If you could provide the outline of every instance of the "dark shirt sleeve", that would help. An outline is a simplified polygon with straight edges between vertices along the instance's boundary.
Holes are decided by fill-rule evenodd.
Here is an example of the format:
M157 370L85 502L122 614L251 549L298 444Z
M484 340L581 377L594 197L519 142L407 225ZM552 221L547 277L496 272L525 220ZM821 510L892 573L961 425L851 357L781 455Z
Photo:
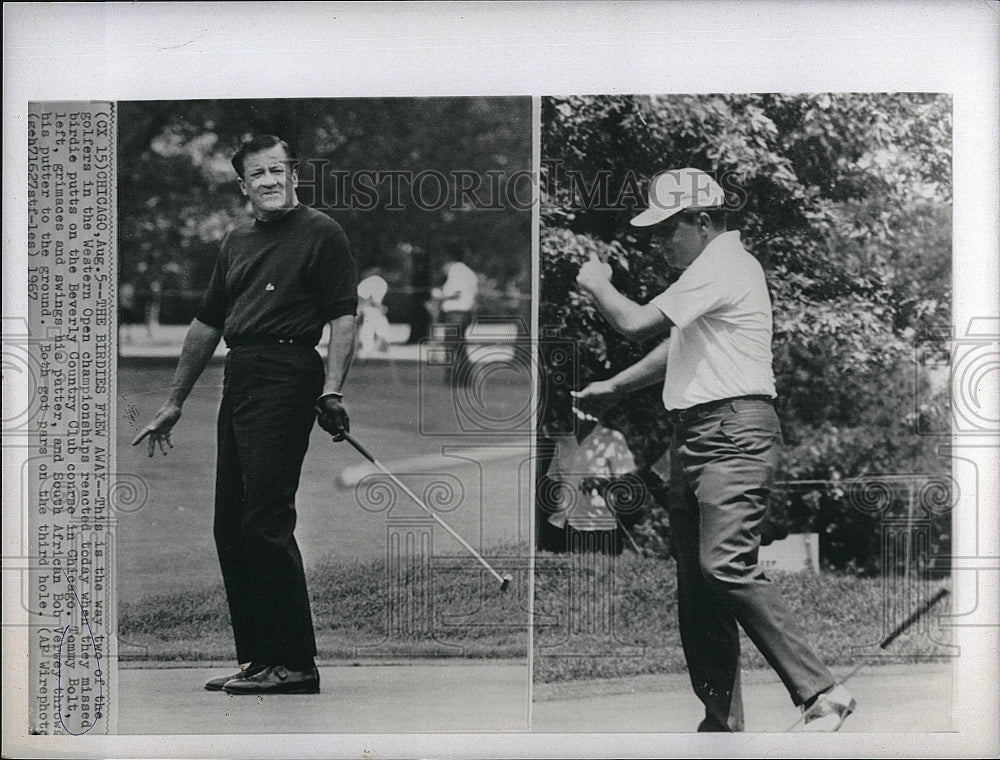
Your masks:
M223 242L223 250L219 255L208 286L202 298L196 317L201 323L224 330L227 308L225 251Z
M317 292L322 317L328 321L347 315L356 315L358 306L356 265L345 232L338 226L326 235L318 250L316 259L311 268L311 279Z

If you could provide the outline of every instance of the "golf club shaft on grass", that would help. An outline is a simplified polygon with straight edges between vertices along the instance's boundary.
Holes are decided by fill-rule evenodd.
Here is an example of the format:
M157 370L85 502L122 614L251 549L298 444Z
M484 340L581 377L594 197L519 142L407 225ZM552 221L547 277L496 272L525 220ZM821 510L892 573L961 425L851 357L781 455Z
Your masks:
M459 534L437 515L401 481L372 455L360 442L348 433L344 432L343 436L360 454L370 462L381 472L388 477L401 489L422 509L442 527L446 530L494 576L501 584L501 590L506 590L512 579L511 575L502 576Z
M918 620L926 614L929 610L950 592L945 588L940 588L933 596L888 634L879 645L880 649L884 650L897 638ZM837 684L843 684L858 672L866 663L862 662L855 665ZM790 732L804 720L805 712L796 722L792 724L786 732Z

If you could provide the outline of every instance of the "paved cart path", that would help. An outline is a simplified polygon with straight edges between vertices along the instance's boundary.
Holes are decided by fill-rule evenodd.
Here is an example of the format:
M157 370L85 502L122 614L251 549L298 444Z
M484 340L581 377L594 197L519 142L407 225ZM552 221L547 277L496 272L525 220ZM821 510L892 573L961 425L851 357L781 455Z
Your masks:
M532 723L534 732L692 732L703 715L686 675L643 676L606 682L591 681L562 684L540 684L535 687ZM952 730L952 671L950 662L864 668L846 684L859 702L858 710L844 723L842 731L871 733L894 732L935 732ZM746 732L785 732L799 716L783 686L771 670L744 673L743 688ZM838 678L846 674L843 670L834 670Z
M316 695L236 696L203 690L203 682L234 668L231 664L224 667L122 668L119 674L119 733L128 734L397 733L485 731L517 732L527 729L527 670L525 662L463 662L435 664L366 665L320 666L321 693Z
M536 685L529 730L526 663L453 661L391 665L321 665L322 692L318 695L238 697L204 691L203 682L225 670L217 667L121 668L119 675L119 733L127 734L387 733L454 732L624 733L644 732L681 733L693 731L701 715L684 675L674 675ZM846 733L944 732L952 730L952 679L950 663L865 668L848 683L859 702L859 709L843 726ZM784 732L798 716L783 688L768 670L746 673L744 691L747 732Z

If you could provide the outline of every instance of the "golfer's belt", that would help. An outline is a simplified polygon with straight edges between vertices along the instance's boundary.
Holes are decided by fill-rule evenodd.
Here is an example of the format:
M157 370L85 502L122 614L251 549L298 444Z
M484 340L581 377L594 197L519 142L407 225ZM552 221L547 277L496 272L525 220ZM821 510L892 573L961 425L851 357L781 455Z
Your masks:
M741 396L730 397L695 405L684 409L669 411L670 418L675 422L687 422L714 411L736 401L759 401L772 403L772 397L765 395L745 395Z

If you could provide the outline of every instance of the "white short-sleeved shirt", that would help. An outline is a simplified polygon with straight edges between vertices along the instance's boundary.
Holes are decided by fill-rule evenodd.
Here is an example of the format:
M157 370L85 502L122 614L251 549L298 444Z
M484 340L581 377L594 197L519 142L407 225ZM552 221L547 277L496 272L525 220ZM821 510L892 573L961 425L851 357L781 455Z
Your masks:
M761 264L742 247L739 231L724 232L713 239L675 282L652 301L672 322L663 397L664 406L669 410L684 409L702 403L743 395L776 396L772 363L772 308Z
M476 273L464 263L454 262L448 268L446 281L442 287L442 296L446 298L458 294L458 298L443 301L441 305L441 311L471 311L474 307L478 289L478 279Z

